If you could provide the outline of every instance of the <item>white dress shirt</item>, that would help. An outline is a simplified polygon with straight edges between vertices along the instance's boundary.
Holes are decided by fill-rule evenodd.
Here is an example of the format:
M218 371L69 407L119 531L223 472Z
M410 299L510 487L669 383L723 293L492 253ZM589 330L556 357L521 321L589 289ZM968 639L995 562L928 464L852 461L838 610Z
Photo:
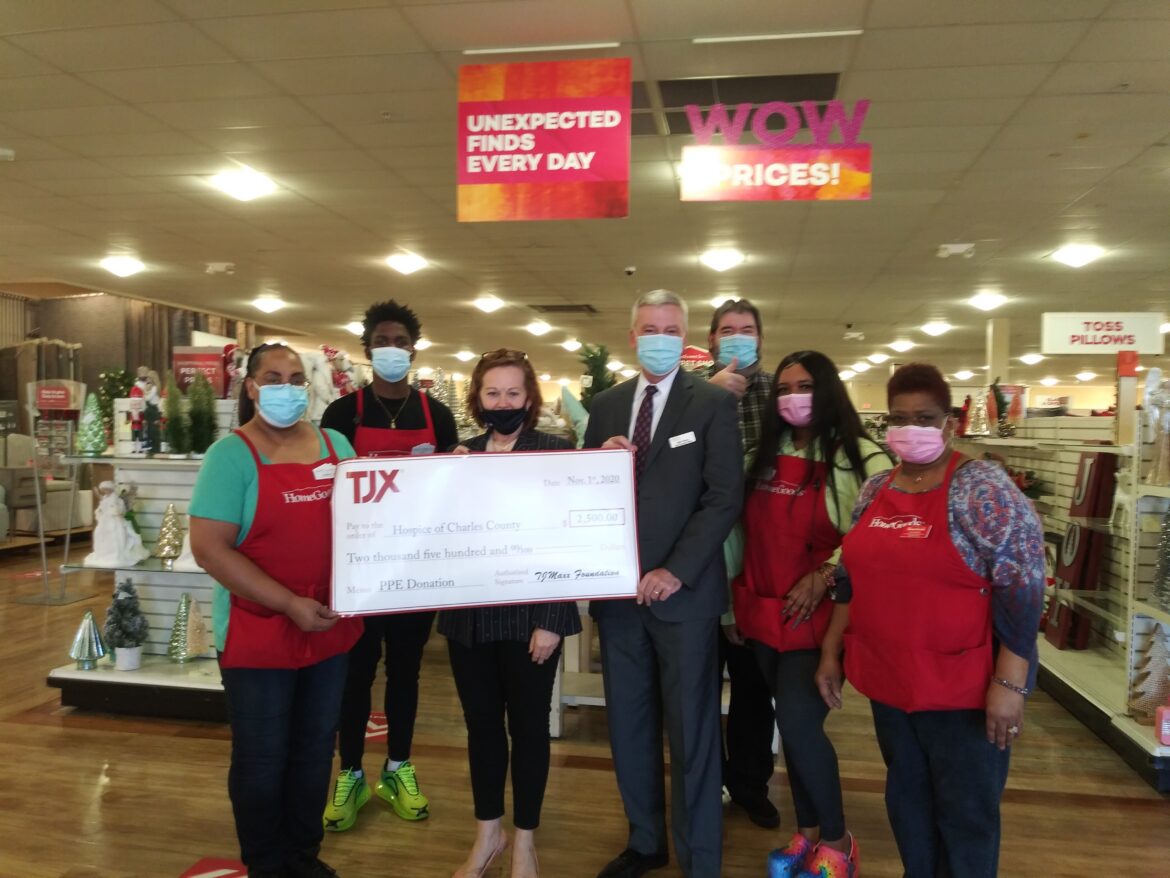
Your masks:
M666 401L674 381L678 373L679 367L676 368L654 385L657 390L652 399L651 439L653 439L664 409ZM638 413L645 395L645 390L650 384L643 371L638 378L627 436L632 439L634 432Z

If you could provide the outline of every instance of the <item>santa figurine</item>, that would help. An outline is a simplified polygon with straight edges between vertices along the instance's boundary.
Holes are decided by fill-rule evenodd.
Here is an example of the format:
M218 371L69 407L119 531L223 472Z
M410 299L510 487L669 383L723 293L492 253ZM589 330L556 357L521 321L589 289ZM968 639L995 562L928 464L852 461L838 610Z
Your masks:
M353 393L357 388L355 382L355 370L347 354L328 345L322 345L321 349L332 369L332 377L334 388L338 397Z
M140 453L144 451L145 431L145 407L147 402L153 402L156 406L159 401L158 383L157 374L144 365L137 368L136 379L129 392L129 397L132 401L130 407L131 434L133 443L134 453Z

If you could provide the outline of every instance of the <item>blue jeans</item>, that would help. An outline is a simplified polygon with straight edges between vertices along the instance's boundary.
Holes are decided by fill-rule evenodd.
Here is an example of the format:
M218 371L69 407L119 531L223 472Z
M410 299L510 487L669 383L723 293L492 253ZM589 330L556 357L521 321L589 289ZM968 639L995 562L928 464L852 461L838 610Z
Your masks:
M334 743L347 666L347 656L343 654L299 670L230 668L221 670L232 733L232 751L228 785L243 863L253 869L277 869L297 854L317 855L323 836L322 814L328 799Z
M952 710L909 713L871 701L877 739L887 770L885 797L888 815L907 878L996 878L1000 840L1000 801L1008 773L1011 749L1001 751L986 740L984 710Z

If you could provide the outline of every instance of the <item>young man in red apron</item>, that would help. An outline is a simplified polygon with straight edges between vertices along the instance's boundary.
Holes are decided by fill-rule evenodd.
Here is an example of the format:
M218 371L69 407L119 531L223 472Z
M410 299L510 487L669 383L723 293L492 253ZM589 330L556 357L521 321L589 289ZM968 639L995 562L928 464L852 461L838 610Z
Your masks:
M374 789L403 820L422 820L428 816L429 801L420 791L410 755L418 702L418 681L423 649L431 633L434 612L365 616L365 633L352 650L339 726L340 774L323 818L326 830L343 831L353 826L359 810L372 796L362 765L367 724L371 709L371 690L385 643L386 686L383 701L387 727L387 756ZM408 373L422 329L413 310L392 301L371 306L363 319L363 344L374 369L372 385L335 401L325 411L321 426L334 429L351 440L359 457L421 454L447 450L458 442L454 418L447 406L410 387Z

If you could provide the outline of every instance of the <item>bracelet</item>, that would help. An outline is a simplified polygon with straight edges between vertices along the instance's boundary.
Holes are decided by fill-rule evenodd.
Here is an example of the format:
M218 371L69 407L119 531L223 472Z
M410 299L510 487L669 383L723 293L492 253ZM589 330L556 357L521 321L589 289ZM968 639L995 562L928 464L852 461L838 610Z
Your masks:
M830 600L836 601L836 590L835 567L831 567L827 565L822 565L818 570L826 586L826 590Z
M1031 692L1030 688L1018 686L1005 679L992 677L992 682L1023 696L1029 696Z

